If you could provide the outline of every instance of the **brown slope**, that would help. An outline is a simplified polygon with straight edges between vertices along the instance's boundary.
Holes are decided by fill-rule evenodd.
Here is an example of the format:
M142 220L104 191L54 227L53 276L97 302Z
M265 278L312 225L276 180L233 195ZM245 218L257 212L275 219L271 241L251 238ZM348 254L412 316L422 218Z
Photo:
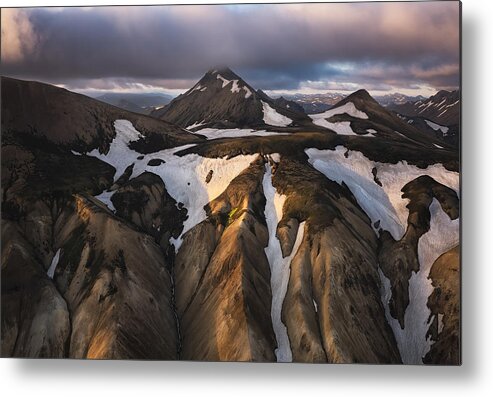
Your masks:
M105 151L115 134L113 123L118 119L125 119L131 121L135 128L146 136L159 136L162 148L182 145L187 143L198 142L200 138L170 123L147 116L130 112L82 95L44 83L19 80L7 77L1 77L1 111L2 117L1 124L3 138L23 134L29 137L33 136L61 146L83 152L89 151L95 148Z
M409 124L382 106L365 90L358 90L345 98L331 108L334 109L344 105L351 101L357 109L367 114L368 119L364 119L354 118L347 115L340 115L334 116L328 121L350 121L354 131L359 134L368 134L367 130L370 129L377 131L376 137L387 141L409 143L416 145L414 146L429 148L434 144L451 149L453 148L442 140L425 133Z
M425 363L433 364L452 365L460 365L461 361L460 338L461 327L460 326L460 247L456 246L439 257L434 263L431 269L429 276L435 289L428 299L428 306L431 311L430 315L433 319L429 330L429 334L434 342L430 350L424 359Z

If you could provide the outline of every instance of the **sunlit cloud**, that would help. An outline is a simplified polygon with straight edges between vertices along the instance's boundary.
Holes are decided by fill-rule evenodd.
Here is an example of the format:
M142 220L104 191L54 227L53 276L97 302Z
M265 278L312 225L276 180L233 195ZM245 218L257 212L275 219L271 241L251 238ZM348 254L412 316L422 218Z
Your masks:
M1 58L2 62L21 62L32 53L39 39L36 34L29 18L28 12L21 9L5 8L1 10Z
M147 89L186 90L209 69L218 66L229 66L257 88L273 91L344 89L373 87L404 90L453 88L459 85L459 2L431 2L299 4L267 5L228 5L68 8L49 9L45 8L25 9L18 14L2 15L2 73L15 77L41 80L77 89L101 89L104 85L110 90Z

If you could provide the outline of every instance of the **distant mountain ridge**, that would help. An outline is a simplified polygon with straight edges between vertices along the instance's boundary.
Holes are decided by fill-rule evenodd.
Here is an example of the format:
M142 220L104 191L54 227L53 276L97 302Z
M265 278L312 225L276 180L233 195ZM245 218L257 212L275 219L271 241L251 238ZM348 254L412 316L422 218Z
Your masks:
M284 97L298 104L303 107L304 111L309 114L319 113L325 111L329 109L334 105L341 100L345 98L346 94L335 93L307 94L296 93L292 95L287 95Z
M161 107L169 103L173 98L171 95L154 93L115 93L109 92L94 98L98 100L121 108L130 111L143 114L148 114L156 108Z
M407 102L403 104L389 106L389 108L397 113L407 116L413 117L417 116L425 118L440 125L446 126L450 126L459 124L460 118L460 94L459 90L451 91L442 90L429 98L412 102Z
M345 98L348 94L326 92L328 93L306 94L298 93L290 95L285 95L286 98L297 103L302 106L306 113L311 114L319 113L328 110L338 102ZM395 106L409 102L413 102L426 99L426 98L420 95L416 96L410 96L396 92L390 94L374 96L374 99L384 107L390 107Z
M420 100L424 100L427 98L421 95L413 96L406 95L396 92L394 93L388 94L375 96L375 98L382 106L389 107L395 106L409 102L415 102Z

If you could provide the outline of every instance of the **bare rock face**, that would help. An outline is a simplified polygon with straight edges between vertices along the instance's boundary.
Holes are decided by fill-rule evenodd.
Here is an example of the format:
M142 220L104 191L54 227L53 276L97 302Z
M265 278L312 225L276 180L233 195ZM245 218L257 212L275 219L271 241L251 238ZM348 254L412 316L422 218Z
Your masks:
M93 199L77 195L57 219L54 228L57 246L62 250L54 279L57 287L66 299L71 314L72 328L69 356L76 358L129 358L172 359L177 357L177 330L170 302L171 282L162 251L151 237L132 229L114 217Z
M389 303L391 315L398 320L402 328L404 328L404 317L405 311L409 304L409 280L413 272L418 272L420 268L418 257L418 242L421 236L430 229L430 214L429 207L434 197L438 200L443 210L452 219L456 219L459 215L459 201L455 191L437 182L432 178L426 175L417 178L402 187L403 197L410 200L407 206L409 210L407 231L401 240L395 241L388 231L381 232L379 243L379 263L384 274L391 280L392 296Z
M208 218L185 234L183 243L177 255L175 267L176 281L176 297L182 335L182 358L198 360L248 361L274 361L275 340L270 315L271 294L269 265L264 250L269 238L263 216L265 202L262 186L264 162L260 158L237 177L219 197L211 202L207 208Z
M160 244L165 253L168 251L170 237L178 237L183 227L183 222L186 218L186 209L178 209L176 201L169 195L161 178L150 172L145 172L122 185L113 195L111 199L116 211L116 215L130 222L144 232L154 237L157 243Z
M399 363L400 358L393 333L386 321L379 291L380 283L377 268L377 241L368 218L359 207L348 189L328 180L324 176L304 162L282 158L272 182L277 190L286 196L280 228L294 218L301 222L306 222L304 238L291 263L291 271L287 293L283 304L282 319L287 328L294 362L328 362L345 363L354 362L377 363ZM318 189L310 188L314 183Z
M428 306L430 309L433 320L429 330L429 334L434 342L430 350L423 360L427 364L458 365L461 363L460 349L460 253L459 246L457 246L440 256L433 264L429 277L431 278L434 290L428 300Z

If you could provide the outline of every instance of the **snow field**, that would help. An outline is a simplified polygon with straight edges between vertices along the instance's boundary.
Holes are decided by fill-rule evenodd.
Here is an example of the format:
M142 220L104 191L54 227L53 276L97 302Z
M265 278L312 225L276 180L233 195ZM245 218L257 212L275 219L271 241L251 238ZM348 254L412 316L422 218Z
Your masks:
M407 227L408 210L406 206L410 200L403 199L401 190L403 186L421 175L428 175L459 193L459 174L445 169L440 163L421 169L402 161L396 164L372 162L359 152L349 151L347 159L344 155L346 148L339 146L334 150L305 149L311 164L330 179L340 183L344 182L351 191L360 205L374 223L380 220L380 227L390 232L395 240L401 240ZM430 207L431 219L430 230L421 237L418 244L418 257L421 268L417 273L413 273L409 282L410 303L405 314L405 326L403 331L397 320L390 316L389 303L391 296L391 283L379 269L382 286L382 299L386 312L386 317L393 330L402 357L405 363L422 363L422 358L430 348L432 342L425 337L429 326L428 319L430 312L426 304L427 300L433 289L428 276L433 262L443 253L459 243L459 219L451 221L447 214L443 212L438 202L434 199ZM372 168L377 168L377 177L382 184L380 187L373 179Z
M202 221L206 219L204 207L207 203L216 198L223 192L233 179L237 176L253 162L258 155L240 155L231 159L223 158L206 158L196 154L190 154L182 157L174 155L176 152L195 145L186 145L144 155L129 148L128 143L141 135L134 129L131 123L125 120L117 120L114 124L117 134L111 144L107 155L103 155L96 150L89 153L87 155L96 157L117 168L118 177L128 165L134 163L133 172L129 179L134 178L146 171L151 172L161 177L169 194L179 203L183 203L184 207L188 210L188 218L184 223L183 233L176 239L170 238L177 251L181 245L183 234ZM147 166L150 159L161 159L165 162L158 166ZM106 192L100 195L103 200L109 201L111 192ZM206 176L212 169L213 175L209 183L205 182ZM144 157L139 160L140 155Z
M279 113L268 104L262 100L264 118L263 118L264 122L269 125L282 127L286 127L292 123L291 119Z
M203 135L208 139L214 139L234 137L262 136L281 135L288 135L288 133L281 133L263 130L243 129L236 128L234 129L221 129L205 128L192 133Z

